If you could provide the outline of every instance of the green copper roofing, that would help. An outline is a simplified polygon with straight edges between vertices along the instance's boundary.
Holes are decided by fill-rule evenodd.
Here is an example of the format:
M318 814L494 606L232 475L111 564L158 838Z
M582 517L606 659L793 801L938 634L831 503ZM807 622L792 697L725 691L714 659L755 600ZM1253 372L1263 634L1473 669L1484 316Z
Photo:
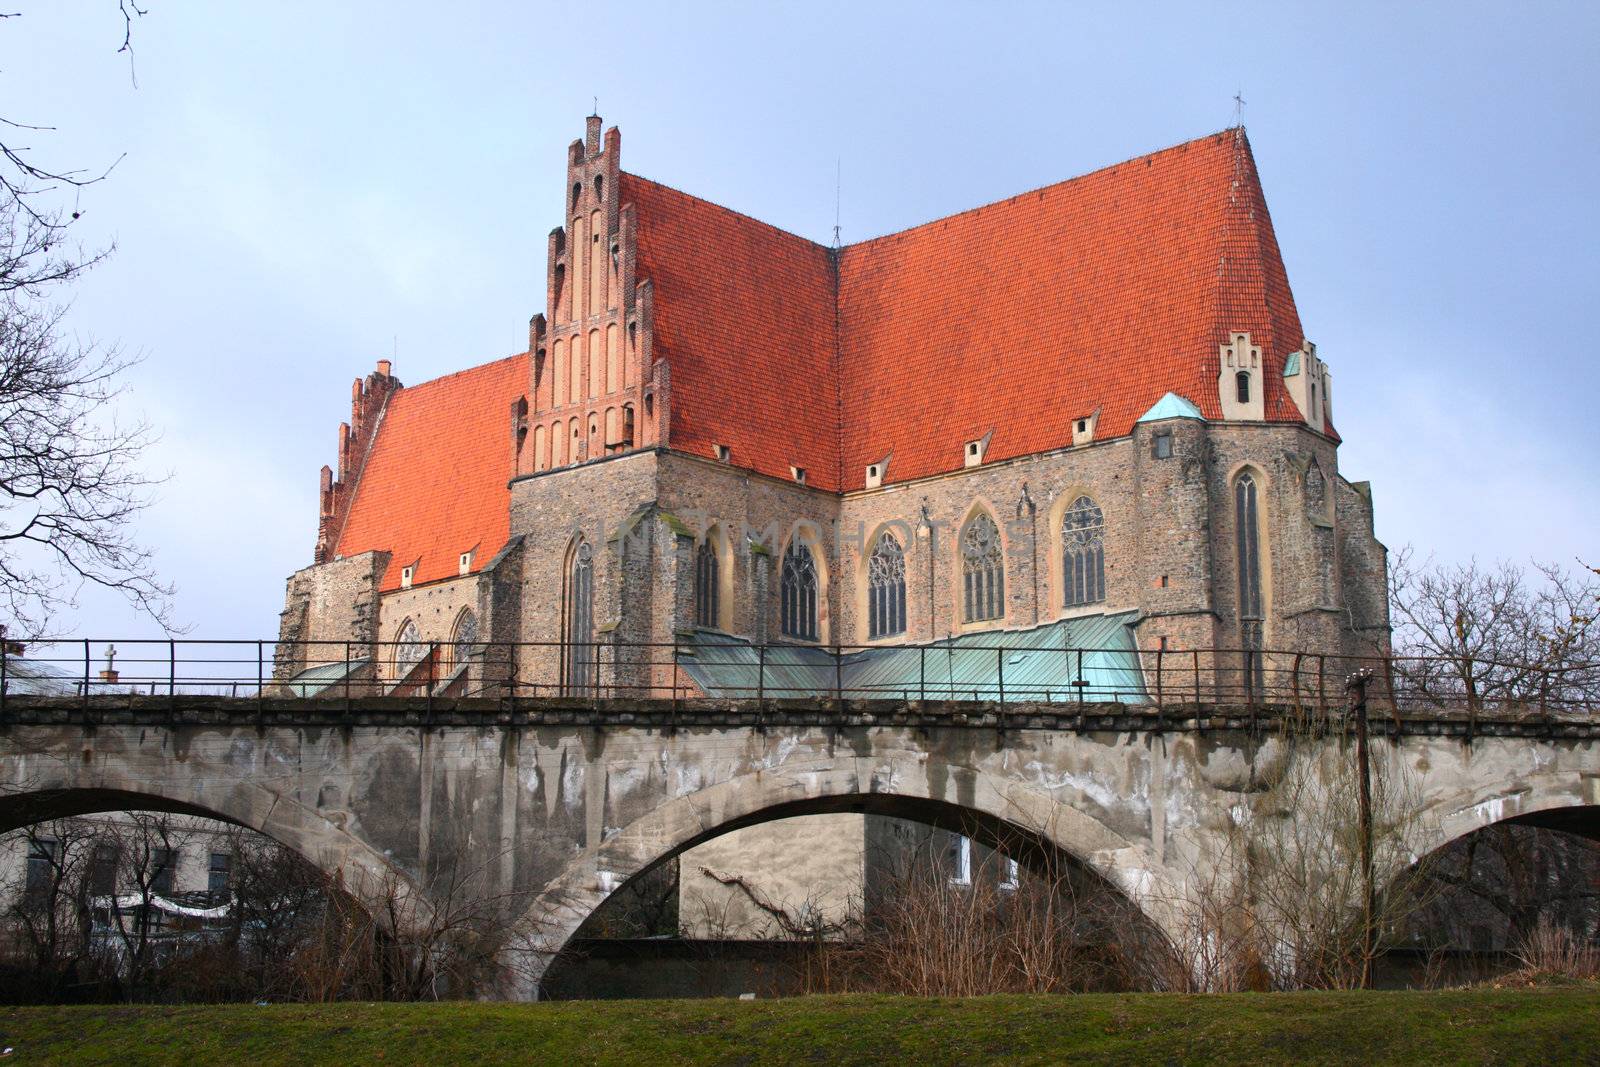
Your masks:
M1168 392L1137 421L1141 423L1150 422L1172 418L1187 418L1205 421L1203 415L1196 405L1173 392Z
M1300 353L1296 350L1288 356L1285 363L1284 376L1287 377L1297 375L1300 371Z
M368 658L359 658L347 662L341 661L313 666L302 670L284 683L290 694L302 698L316 697L335 685L343 681L347 675L352 676L368 665Z
M994 632L966 635L930 644L873 648L836 655L830 650L811 646L768 646L765 654L746 640L714 631L696 630L680 648L680 665L707 696L718 698L790 698L833 695L840 688L846 698L1000 700L1012 700L1076 702L1081 694L1088 701L1144 702L1147 698L1131 625L1137 613L1082 616L1019 632Z

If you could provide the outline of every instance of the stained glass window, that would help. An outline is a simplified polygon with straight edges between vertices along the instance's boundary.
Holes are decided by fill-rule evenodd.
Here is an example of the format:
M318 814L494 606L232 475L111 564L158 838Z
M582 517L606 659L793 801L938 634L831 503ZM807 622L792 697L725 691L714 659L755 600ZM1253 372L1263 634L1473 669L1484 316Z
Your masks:
M818 635L817 614L817 575L814 558L809 547L796 537L791 542L783 557L780 587L781 599L781 631L786 636L806 640L816 640Z
M964 587L964 621L971 622L992 620L1004 617L1004 561L999 532L994 520L986 513L980 512L968 522L961 535L962 568Z
M1079 496L1064 513L1062 528L1064 606L1069 608L1103 601L1105 597L1104 564L1104 522L1102 510L1088 496Z
M903 633L906 628L906 594L904 553L898 540L886 530L879 537L868 562L869 634L872 639Z

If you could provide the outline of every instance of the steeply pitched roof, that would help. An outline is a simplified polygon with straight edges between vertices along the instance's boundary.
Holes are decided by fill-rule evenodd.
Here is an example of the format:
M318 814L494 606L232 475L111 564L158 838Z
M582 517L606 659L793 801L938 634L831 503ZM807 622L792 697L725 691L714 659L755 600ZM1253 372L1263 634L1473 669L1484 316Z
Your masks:
M862 488L865 467L892 453L888 482L961 468L963 444L994 431L986 456L991 462L1070 444L1072 421L1100 411L1096 438L1122 437L1168 391L1189 397L1207 418L1220 419L1218 350L1232 330L1248 331L1265 356L1265 414L1271 422L1301 419L1280 378L1284 357L1302 344L1303 334L1244 131L1229 130L912 229L834 251L640 178L624 176L624 195L637 204L640 240L638 277L654 281L658 355L669 360L673 382L670 446L709 455L714 443L730 444L735 464L785 478L790 464L807 467L813 486L842 489Z
M397 391L388 401L335 551L343 557L371 550L388 550L393 554L380 586L385 591L400 587L400 569L415 562L414 585L457 575L460 553L475 549L473 570L489 560L509 537L509 479L511 474L510 405L527 391L530 370L527 354L520 354Z
M791 465L806 468L808 485L837 489L839 411L834 346L835 283L831 250L756 220L626 172L621 177L623 202L636 206L638 278L651 280L655 289L653 346L656 358L666 358L671 372L671 446L709 457L718 443L729 446L734 464L787 479Z

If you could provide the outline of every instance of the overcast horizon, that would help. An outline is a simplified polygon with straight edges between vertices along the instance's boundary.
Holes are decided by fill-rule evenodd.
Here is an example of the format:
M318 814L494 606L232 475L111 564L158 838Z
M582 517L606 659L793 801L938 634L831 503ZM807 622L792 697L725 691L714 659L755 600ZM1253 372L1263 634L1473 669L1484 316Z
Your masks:
M266 8L155 0L133 26L135 87L114 2L71 0L0 21L6 119L57 127L28 142L42 163L93 170L121 158L110 177L78 194L80 240L117 251L72 290L71 329L141 355L126 405L164 433L146 466L172 474L139 526L164 578L178 585L175 618L197 637L273 637L288 574L312 562L319 467L334 463L336 426L349 416L349 383L387 357L408 385L524 350L528 316L543 310L547 233L562 222L565 150L594 108L623 133L623 167L817 241L832 243L836 200L844 243L889 233L1114 164L1230 126L1238 94L1304 329L1331 368L1341 474L1373 485L1379 540L1443 559L1600 561L1600 480L1589 457L1586 328L1600 290L1600 214L1592 204L1600 153L1600 9L1592 5L1351 7L1308 13L1269 5L1078 12L1053 5L938 4L777 8L586 6L601 29L585 34L565 8L504 3L456 5L283 3ZM67 628L82 636L154 635L160 631L112 596L89 592Z

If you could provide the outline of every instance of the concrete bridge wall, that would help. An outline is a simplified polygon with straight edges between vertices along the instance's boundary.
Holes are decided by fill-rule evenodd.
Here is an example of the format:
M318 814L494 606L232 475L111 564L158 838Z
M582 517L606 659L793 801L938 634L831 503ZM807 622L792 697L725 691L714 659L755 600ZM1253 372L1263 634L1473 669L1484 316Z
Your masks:
M535 976L611 891L649 866L730 829L794 815L846 810L890 814L953 828L1024 856L1057 849L1096 871L1135 902L1158 928L1176 936L1183 927L1186 883L1209 875L1240 820L1293 818L1265 798L1294 761L1312 761L1318 773L1352 757L1342 730L1288 748L1263 713L1132 712L1119 706L1008 708L885 704L842 709L619 705L380 702L350 709L199 698L114 705L11 701L0 733L0 830L66 814L144 807L216 816L273 836L372 901L393 887L427 908L455 875L466 873L518 912L517 973ZM1439 718L1375 740L1375 758L1403 770L1420 813L1420 853L1503 819L1561 818L1600 806L1600 723L1479 722L1469 743L1462 720Z

